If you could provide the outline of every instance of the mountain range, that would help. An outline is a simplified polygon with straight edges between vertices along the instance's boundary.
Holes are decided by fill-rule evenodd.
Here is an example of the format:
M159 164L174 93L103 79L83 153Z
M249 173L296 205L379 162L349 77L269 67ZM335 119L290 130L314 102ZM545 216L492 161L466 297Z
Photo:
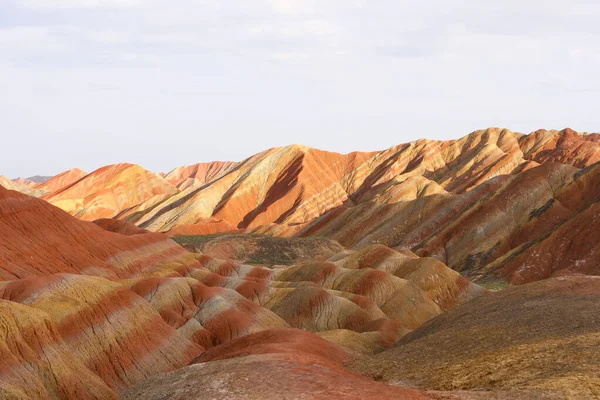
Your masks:
M156 173L133 164L108 165L90 173L75 169L42 179L0 180L0 398L13 399L251 399L274 398L531 399L594 398L599 392L600 325L597 319L600 292L600 134L539 130L528 135L491 127L451 141L418 140L381 151L340 154L297 145L270 149L238 162L211 162L179 167L167 173Z

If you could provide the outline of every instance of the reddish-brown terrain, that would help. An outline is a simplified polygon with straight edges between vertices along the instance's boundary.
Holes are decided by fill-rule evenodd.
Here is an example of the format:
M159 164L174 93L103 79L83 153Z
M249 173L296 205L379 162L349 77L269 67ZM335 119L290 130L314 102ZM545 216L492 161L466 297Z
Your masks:
M141 235L125 236L109 232L94 224L81 221L45 202L16 192L0 188L0 280L10 280L59 273L71 273L100 276L108 278L128 277L132 275L171 265L186 265L195 259L191 255L164 235L154 233Z
M83 220L110 218L125 220L147 230L165 232L172 236L206 235L227 232L244 232L287 237L321 236L336 240L346 248L359 249L376 242L399 250L409 249L419 256L433 257L474 280L523 283L570 272L595 273L595 239L588 239L582 250L568 256L575 233L570 227L580 218L592 220L597 217L595 190L598 179L594 166L600 159L599 134L581 134L568 129L557 131L540 130L527 135L491 127L452 141L418 140L379 152L338 154L296 145L267 150L240 162L212 162L177 168L162 177L135 165L125 164L106 167L85 176L78 170L69 171L35 187L50 192L43 198ZM563 249L560 254L533 259L537 249L546 246ZM578 234L593 238L600 236L586 231ZM569 229L568 236L557 233Z
M101 218L112 218L141 204L149 205L160 201L169 196L179 193L178 189L159 175L145 170L139 166L131 164L118 164L101 168L87 175L68 185L56 190L44 197L44 199L81 219L90 221Z
M433 320L404 337L391 349L353 363L352 369L383 382L398 382L425 390L448 391L486 391L491 399L495 392L503 398L544 399L576 399L597 398L600 391L600 366L598 357L600 345L600 277L573 276L556 278L512 288L477 298Z
M124 392L123 399L161 399L168 398L176 400L195 399L201 397L213 399L255 399L278 398L303 399L393 399L418 400L431 398L423 393L375 382L345 370L342 366L353 358L345 350L314 335L298 330L280 329L264 331L235 340L206 352L191 365L175 372L148 380Z
M287 398L524 399L593 398L600 394L597 317L600 266L600 134L540 130L526 135L492 127L452 141L420 140L377 152L333 153L296 145L271 149L239 162L199 163L159 175L132 164L108 165L89 174L75 168L41 183L0 178L0 255L0 399L190 399L194 398L237 399Z
M209 377L227 372L230 380L237 374L244 382L252 382L265 371L274 369L281 378L280 390L319 398L403 395L415 399L428 398L420 392L380 384L345 371L343 363L388 348L404 335L453 306L485 294L485 289L471 283L438 261L437 266L425 266L415 275L417 256L385 248L369 250L363 257L331 241L310 239L301 240L248 238L241 247L246 253L229 253L224 249L237 250L226 238L211 245L221 255L265 257L287 248L290 265L273 267L243 264L185 250L163 234L149 232L122 220L82 221L39 199L0 187L0 326L5 326L0 341L0 398L23 399L116 398L122 391L156 375L173 371L179 375L198 368L180 369L199 356L229 359L209 363ZM244 355L230 353L234 347L218 348L236 339L253 341L253 335L269 331L284 336L278 347L276 339L255 341L256 349ZM254 399L265 395L265 387L249 384L238 388ZM189 393L201 392L203 381L193 378ZM136 386L145 390L152 387L152 380ZM218 352L203 356L204 350L213 348ZM329 358L326 354L339 354L339 359ZM171 379L169 374L156 380ZM276 247L269 247L274 239Z
M200 163L190 166L179 167L164 175L164 178L177 187L182 190L190 188L199 188L205 184L225 174L235 168L238 163L232 162L210 162L208 163Z
M87 175L87 173L77 168L69 170L59 174L42 183L36 184L36 189L45 191L51 194L59 190L67 187L71 185L81 179Z

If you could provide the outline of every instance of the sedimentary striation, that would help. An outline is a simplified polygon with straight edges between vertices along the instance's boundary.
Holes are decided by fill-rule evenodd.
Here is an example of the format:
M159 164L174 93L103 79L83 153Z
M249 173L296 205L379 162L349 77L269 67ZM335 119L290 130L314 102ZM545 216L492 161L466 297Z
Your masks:
M161 176L134 165L126 164L105 167L86 176L74 169L39 186L34 190L49 190L44 199L82 219L114 218L127 221L147 230L165 232L172 236L208 235L226 232L252 233L286 237L328 237L355 251L376 242L398 250L408 249L422 257L432 257L473 279L522 283L570 272L594 273L592 250L598 243L588 243L584 260L564 254L534 262L531 255L544 246L568 248L568 244L556 243L559 228L571 220L596 217L594 190L597 178L594 166L600 161L600 140L598 134L582 134L569 129L560 131L540 130L527 135L497 128L488 128L451 141L419 140L377 152L357 152L344 155L295 145L271 149L239 162L210 162L181 167ZM564 228L573 234L573 223ZM579 231L580 235L590 236L588 232ZM575 194L575 200L565 200Z
M87 173L80 169L76 168L61 173L47 180L40 183L36 184L36 189L44 191L51 194L72 185L87 175Z
M170 374L158 376L123 392L123 399L161 399L167 397L175 400L194 399L201 393L204 397L214 399L262 399L266 398L323 399L383 399L396 398L409 400L426 399L431 398L422 392L379 383L348 372L342 366L353 357L342 348L307 332L291 329L272 329L240 338L205 353L194 364Z
M388 348L404 335L452 307L484 294L484 290L437 261L425 260L419 273L419 257L408 252L400 253L384 246L351 252L332 240L269 238L253 235L239 238L237 246L228 236L200 246L214 255L188 252L164 234L150 232L123 220L101 219L93 222L82 221L39 199L0 187L0 320L2 324L0 375L0 393L6 398L116 398L122 391L152 377L179 370L200 356L207 349L220 349L210 357L232 359L209 365L216 375L229 365L238 376L254 379L255 372L275 368L284 378L289 390L310 394L311 386L299 385L298 380L314 380L324 370L331 379L318 387L326 394L361 396L384 393L426 398L419 392L383 385L347 372L339 360L333 363L315 350L342 354L344 362ZM240 340L256 340L256 347L268 340L278 351L254 350L246 355L222 356ZM255 399L265 391L254 385L243 388ZM249 265L239 259L264 257L262 265ZM281 259L284 252L287 265L275 265L270 259ZM214 254L231 257L237 262L216 258ZM135 387L150 388L152 380ZM232 347L221 347L233 341Z
M585 275L600 275L600 135L540 130L526 135L492 127L452 141L419 140L378 152L338 154L296 145L271 149L239 162L199 163L159 175L132 164L111 165L92 172L70 170L44 182L0 179L0 204L0 397L13 399L198 398L395 398L577 398L598 393L596 311L598 278ZM507 283L523 285L492 293L471 280L503 288Z
M41 200L12 191L0 187L0 280L7 280L65 272L101 276L108 278L125 277L171 265L180 265L192 262L195 258L163 234L152 233L141 235L126 236L109 232L94 224L78 220L61 210Z
M149 204L160 201L170 195L177 194L179 190L159 175L132 164L118 164L101 168L83 177L71 184L53 192L44 198L49 202L76 216L81 219L90 221L101 218L112 218L129 209L142 203Z

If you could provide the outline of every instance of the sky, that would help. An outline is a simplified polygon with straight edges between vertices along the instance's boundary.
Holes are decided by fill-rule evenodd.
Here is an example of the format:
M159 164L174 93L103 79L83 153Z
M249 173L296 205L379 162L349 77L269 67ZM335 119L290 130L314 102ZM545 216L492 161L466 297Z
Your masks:
M89 172L104 165L130 161L157 172L206 160L241 160L266 148L297 143L332 151L377 150L420 138L453 139L485 127L498 126L521 132L570 127L579 131L600 131L600 3L596 1L431 0L427 1L377 0L0 0L0 176L52 175L77 166Z

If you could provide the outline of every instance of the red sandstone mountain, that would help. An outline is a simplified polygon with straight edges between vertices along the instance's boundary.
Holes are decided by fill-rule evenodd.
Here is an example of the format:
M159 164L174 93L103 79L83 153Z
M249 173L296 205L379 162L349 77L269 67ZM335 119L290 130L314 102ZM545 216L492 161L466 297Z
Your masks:
M600 160L599 134L580 134L568 129L561 131L540 130L528 135L492 128L450 142L420 140L378 152L341 155L296 145L268 150L238 163L223 162L203 163L175 169L163 178L133 165L124 164L103 168L68 185L69 180L80 175L78 171L51 179L45 186L52 189L65 185L44 198L82 219L115 218L126 220L148 230L168 232L171 236L209 234L241 231L288 237L324 236L339 241L343 246L358 249L376 242L397 249L407 248L422 256L431 256L474 279L499 280L521 283L549 277L562 271L596 273L594 250L600 243L592 239L579 251L533 262L530 257L525 265L521 261L543 241L557 248L568 248L555 241L568 240L569 236L552 233L578 215L594 220L597 213L593 204L596 176L592 170L584 170ZM569 235L579 234L595 238L593 225L587 234L570 224ZM565 198L581 191L589 197L576 196L565 204Z
M208 163L199 163L191 166L179 167L173 170L164 176L164 178L180 189L183 190L191 187L198 188L220 176L230 171L238 164L234 162L210 162Z
M41 183L36 184L36 188L47 192L51 194L59 190L67 187L71 185L81 179L87 175L87 173L79 169L75 168L61 173Z
M599 225L592 222L598 218L597 200L600 182L599 165L595 164L583 170L564 164L549 163L510 175L500 176L462 194L435 195L389 204L381 204L375 201L352 207L340 207L319 218L298 233L299 236L323 236L338 240L343 246L360 248L374 242L398 248L410 248L419 255L434 257L466 275L476 278L491 280L507 280L513 283L523 283L571 272L599 274L594 251L600 246L600 235L595 234ZM540 252L540 246L546 246L550 253ZM589 224L582 223L584 218Z
M81 221L45 202L16 192L0 188L0 280L9 280L58 273L74 273L101 276L109 278L127 277L150 268L156 268L174 263L187 263L194 258L164 235L154 233L146 235L124 236L108 232L92 223Z
M522 171L542 163L553 161L580 167L590 165L598 159L600 146L595 135L580 135L570 130L560 131L539 131L529 136L498 129L475 132L459 140L446 142L421 140L374 153L353 153L346 155L321 151L300 146L291 146L269 150L251 157L236 165L232 170L222 172L201 188L174 196L160 205L147 210L139 209L132 221L151 230L166 231L177 225L201 224L213 217L240 229L251 228L255 229L275 223L288 233L339 206L354 206L373 201L379 204L392 204L425 196L463 194L494 177Z
M219 398L299 397L304 398L532 398L576 398L599 390L594 361L598 358L594 306L597 302L597 279L579 274L599 275L600 136L564 131L539 131L526 135L490 128L451 142L420 140L379 152L342 155L295 145L269 150L237 163L204 163L158 175L130 163L105 167L90 174L72 171L47 181L47 201L67 210L68 214L40 199L0 188L0 327L0 398L196 398L201 395ZM491 282L508 282L527 285L491 294L465 277ZM158 231L193 236L176 238L186 249ZM352 369L369 377L358 376L346 369L349 362ZM233 235L213 235L223 230L237 232ZM291 238L258 236L257 232Z
M145 170L139 166L131 164L118 164L101 168L58 190L45 197L47 201L84 220L93 220L101 218L112 218L127 210L144 203L149 204L160 201L169 196L175 194L180 191L157 174Z
M402 256L390 249L377 249L379 256L359 257L337 245L332 261L317 261L274 268L246 265L188 252L163 234L148 232L123 221L101 220L92 223L79 220L42 200L0 188L0 324L11 327L1 333L0 395L13 398L115 398L119 392L151 376L179 369L206 350L245 336L273 329L300 328L309 331L296 358L292 342L285 356L263 357L258 364L247 364L244 356L234 361L236 374L249 376L260 369L280 368L278 373L289 376L288 384L293 386L295 367L285 373L288 361L307 370L296 377L315 380L322 369L312 367L309 342L327 343L355 357L386 349L406 333L448 309L485 293L483 289L469 282L443 265L419 268L421 274L414 274L416 255ZM350 374L339 364L324 363L332 379L325 385L330 393L405 393L424 399L418 392L382 385ZM335 382L350 385L353 389L341 389ZM218 364L211 364L211 368L223 368Z

